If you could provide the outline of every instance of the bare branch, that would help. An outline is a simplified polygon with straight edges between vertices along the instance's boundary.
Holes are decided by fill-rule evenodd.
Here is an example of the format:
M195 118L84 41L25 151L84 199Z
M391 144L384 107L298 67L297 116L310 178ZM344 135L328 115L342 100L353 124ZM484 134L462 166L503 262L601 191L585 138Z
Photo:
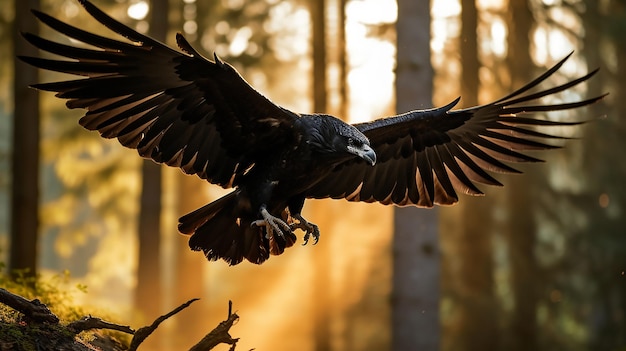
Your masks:
M114 330L129 334L135 334L135 331L129 326L125 326L107 322L99 318L90 316L86 316L79 320L69 323L67 326L68 329L75 334L88 330L93 329L105 329Z
M186 308L192 303L198 300L198 298L194 298L181 305L175 309L168 313L157 318L151 325L140 328L135 332L128 351L133 351L137 350L138 346L150 335L151 335L162 322Z
M30 301L18 295L14 294L0 287L0 302L25 315L29 319L37 323L46 323L59 324L59 318L48 309L48 307L37 299Z
M136 351L140 344L150 335L155 331L162 322L178 313L189 306L198 298L190 300L168 313L157 318L151 325L140 328L136 331L129 326L121 325L105 321L97 317L87 316L81 319L70 323L64 327L68 331L73 334L77 334L84 331L95 329L103 329L114 330L134 335L129 347L129 351ZM0 302L25 315L28 320L37 323L46 323L52 325L59 325L59 318L55 315L43 304L37 299L30 301L18 295L16 295L4 289L0 288ZM240 317L233 310L232 300L228 302L228 317L189 350L192 351L204 351L213 349L215 346L224 343L232 346L228 349L234 351L239 338L233 338L229 333L230 329Z
M232 301L229 301L228 318L222 322L199 342L188 350L191 351L204 351L212 349L219 344L224 343L231 345L229 351L234 351L239 338L232 338L229 333L230 329L239 318L239 317L236 313L232 313Z

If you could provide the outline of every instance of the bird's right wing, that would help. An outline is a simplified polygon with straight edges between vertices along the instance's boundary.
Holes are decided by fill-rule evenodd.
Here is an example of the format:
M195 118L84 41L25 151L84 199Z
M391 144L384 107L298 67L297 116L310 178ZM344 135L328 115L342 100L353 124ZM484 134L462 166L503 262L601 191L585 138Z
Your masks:
M377 155L377 163L373 167L358 159L351 160L339 165L327 176L306 192L308 198L344 198L351 201L380 202L384 204L409 205L428 207L458 202L457 190L472 195L482 194L474 182L496 185L502 185L486 171L520 173L515 169L503 162L534 162L541 161L522 152L526 150L551 149L557 147L545 142L559 137L537 131L533 127L574 125L579 122L557 122L526 117L530 113L571 109L588 105L599 100L602 96L572 103L542 104L539 99L563 91L590 78L597 70L577 79L555 87L533 93L528 92L560 68L568 56L539 77L506 97L485 105L459 110L452 110L458 99L444 107L430 110L417 110L393 117L356 125L368 138Z
M297 115L276 105L252 88L233 67L215 57L215 61L207 60L197 53L181 35L177 36L178 44L184 52L180 52L136 31L113 19L86 0L79 0L88 13L109 29L127 38L130 42L114 40L79 29L38 11L32 11L39 20L63 35L96 48L86 48L54 42L34 34L24 33L24 37L36 47L70 60L62 60L34 57L19 57L24 61L39 68L81 76L80 79L33 85L38 89L57 92L57 97L69 100L67 107L87 109L87 113L80 120L81 125L90 130L98 130L104 138L117 138L124 146L137 149L140 155L171 166L179 167L188 174L194 174L225 187L233 186L236 176L249 170L264 154L273 152L299 136L294 124Z

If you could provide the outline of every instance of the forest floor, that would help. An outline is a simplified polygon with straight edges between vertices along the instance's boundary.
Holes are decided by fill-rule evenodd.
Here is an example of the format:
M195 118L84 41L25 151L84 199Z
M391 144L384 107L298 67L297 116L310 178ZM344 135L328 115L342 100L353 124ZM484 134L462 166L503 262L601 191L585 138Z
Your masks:
M39 293L44 292L40 298L29 299L0 287L0 351L56 351L60 350L75 351L101 350L108 351L137 350L146 338L156 330L161 323L189 306L198 299L190 300L164 315L159 317L150 325L135 330L129 326L109 322L86 313L79 317L82 311L54 303L64 299L65 295L63 291L53 290L52 295L49 289L39 289ZM231 345L230 350L235 350L238 339L230 337L229 330L239 318L236 313L232 313L232 303L229 303L228 317L189 350L192 351L209 350L222 343ZM13 283L12 287L19 291L37 291L32 287L25 287ZM43 301L49 300L51 306L59 305L60 315L55 314Z

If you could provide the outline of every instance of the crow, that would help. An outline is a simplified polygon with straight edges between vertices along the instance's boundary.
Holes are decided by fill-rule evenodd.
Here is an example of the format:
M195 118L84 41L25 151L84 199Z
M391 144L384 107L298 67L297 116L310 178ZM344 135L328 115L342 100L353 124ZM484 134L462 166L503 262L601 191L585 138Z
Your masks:
M26 40L43 51L62 56L64 60L20 56L21 60L39 68L82 76L78 79L31 85L36 89L55 92L58 98L67 99L67 108L87 110L79 122L85 129L98 131L103 138L117 138L122 145L137 150L140 156L171 166L233 191L219 199L181 217L178 228L183 234L190 234L189 245L192 250L202 251L209 260L223 259L232 266L246 260L259 265L273 255L279 255L296 242L295 229L303 230L305 245L311 237L316 243L320 236L319 228L302 217L301 212L306 199L330 198L408 206L430 207L455 204L459 198L457 192L473 195L482 195L475 183L502 186L489 172L521 173L504 162L540 162L523 151L557 148L546 141L560 137L537 131L535 127L576 125L581 122L558 122L527 117L531 113L577 108L596 102L605 95L570 103L542 104L540 99L565 90L585 81L595 74L595 70L579 78L546 90L530 91L558 70L571 54L534 80L509 95L485 105L453 110L459 98L440 108L417 110L369 122L350 125L331 115L295 113L275 104L248 84L235 68L214 54L213 61L204 57L180 34L176 35L179 51L134 30L110 17L87 0L78 0L87 12L104 26L128 40L115 40L82 30L36 10L32 12L38 20L67 37L94 47L88 48L51 41L31 33L22 33Z

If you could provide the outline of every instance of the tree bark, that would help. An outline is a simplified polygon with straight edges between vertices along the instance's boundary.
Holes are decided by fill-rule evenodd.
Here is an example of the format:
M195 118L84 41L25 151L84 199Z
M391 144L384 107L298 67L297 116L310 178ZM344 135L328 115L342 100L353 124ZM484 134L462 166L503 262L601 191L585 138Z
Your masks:
M38 214L39 204L39 170L40 152L39 148L40 130L39 95L37 91L28 87L28 85L38 82L38 69L15 59L14 64L14 106L12 171L11 214L10 231L11 239L10 256L8 266L11 275L17 270L29 270L24 274L36 275L37 269L37 261L39 218ZM20 36L20 31L38 33L39 29L38 22L32 19L30 9L39 9L39 0L15 0L15 19L13 29L14 52L20 55L37 56L39 51Z
M439 349L440 329L439 311L440 271L440 251L438 238L437 209L427 210L412 208L399 208L394 211L393 266L392 295L392 350L419 350L426 351ZM432 106L432 91L433 71L430 60L430 1L398 0L397 37L396 100L396 111L406 111L419 107L425 108Z

